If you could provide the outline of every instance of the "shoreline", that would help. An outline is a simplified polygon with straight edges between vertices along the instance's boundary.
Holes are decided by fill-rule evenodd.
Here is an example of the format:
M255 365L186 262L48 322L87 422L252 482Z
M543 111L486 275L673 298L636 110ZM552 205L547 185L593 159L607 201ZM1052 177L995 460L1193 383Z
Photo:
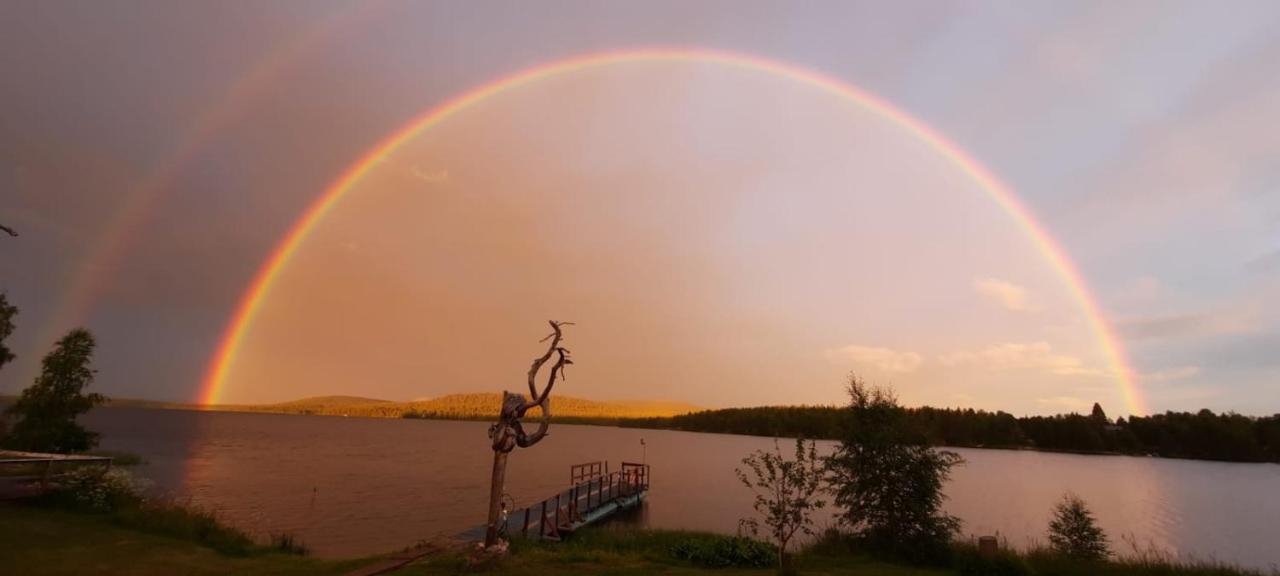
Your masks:
M129 400L118 403L108 403L98 408L119 409L173 410L207 413L259 414L332 418L356 418L380 420L416 420L474 422L489 422L497 417L476 416L472 417L463 416L417 415L382 416L367 414L355 414L351 415L318 413L297 410L251 407L238 405L208 406L189 404ZM1160 455L1151 453L1131 453L1115 451L1096 451L1040 448L1029 446L1001 446L940 444L940 448L952 448L1030 452L1087 456L1107 456L1240 464L1263 465L1280 465L1280 462L1262 461L1249 461ZM552 423L559 424L609 427L642 430L670 431L703 434L714 434L763 438L792 438L783 436L766 436L745 433L695 430L673 427L645 426L636 424L653 418L618 418L608 417L552 416ZM811 438L820 441L838 441L832 438Z

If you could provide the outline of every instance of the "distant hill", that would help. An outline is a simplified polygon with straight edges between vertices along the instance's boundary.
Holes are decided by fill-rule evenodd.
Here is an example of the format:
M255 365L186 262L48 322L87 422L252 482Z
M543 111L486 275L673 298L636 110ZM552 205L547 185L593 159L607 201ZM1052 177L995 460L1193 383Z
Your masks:
M344 408L388 404L394 404L395 402L388 400L351 396L334 395L328 396L310 397L272 405L270 406L297 408L303 409L312 408L329 408L333 407Z
M353 396L321 396L271 404L203 405L141 400L115 399L109 401L107 406L201 410L395 418L484 419L497 417L501 401L501 393L467 393L446 395L438 398L400 402ZM703 409L690 404L658 401L597 401L552 394L552 415L557 418L607 419L669 417L698 411ZM537 417L540 411L534 410L532 416Z

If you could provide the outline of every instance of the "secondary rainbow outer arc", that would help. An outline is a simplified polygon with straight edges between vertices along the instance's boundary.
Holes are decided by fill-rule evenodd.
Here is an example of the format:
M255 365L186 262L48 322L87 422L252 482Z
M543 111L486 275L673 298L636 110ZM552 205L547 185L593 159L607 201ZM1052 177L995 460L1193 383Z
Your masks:
M240 344L282 271L310 233L340 201L380 160L414 137L486 99L536 81L583 70L627 63L652 62L686 62L715 64L758 71L805 84L841 98L879 116L912 133L974 180L995 202L1009 214L1063 279L1081 306L1108 359L1131 415L1148 413L1134 381L1134 375L1121 344L1112 331L1078 270L1062 248L1006 186L974 159L919 120L875 96L836 79L805 68L760 57L706 49L647 49L630 51L592 54L548 63L491 81L427 111L384 139L342 173L336 181L308 207L258 271L238 305L206 373L200 401L206 404L216 403Z
M110 276L126 253L135 235L163 195L180 175L222 128L244 113L253 98L271 87L271 83L282 71L326 41L338 30L349 30L373 15L368 3L353 3L336 11L314 26L274 47L265 58L258 60L220 95L219 104L206 109L170 148L170 153L128 191L85 256L81 258L73 281L67 283L61 303L43 329L39 342L52 342L60 332L88 321L92 307L101 292L110 282Z

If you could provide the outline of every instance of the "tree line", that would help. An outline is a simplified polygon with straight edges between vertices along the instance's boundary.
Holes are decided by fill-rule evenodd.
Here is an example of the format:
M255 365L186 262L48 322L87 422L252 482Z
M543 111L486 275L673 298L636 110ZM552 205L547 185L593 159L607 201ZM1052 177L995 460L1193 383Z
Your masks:
M1264 417L1251 417L1233 413L1215 413L1207 409L1196 412L1171 412L1111 420L1097 403L1091 413L1017 417L1002 411L929 407L903 408L913 427L925 434L931 444L958 447L1013 448L1092 453L1110 453L1243 462L1280 462L1280 414ZM826 406L793 406L740 408L702 411L673 417L619 420L620 426L704 432L835 440L841 438L845 421L842 408Z

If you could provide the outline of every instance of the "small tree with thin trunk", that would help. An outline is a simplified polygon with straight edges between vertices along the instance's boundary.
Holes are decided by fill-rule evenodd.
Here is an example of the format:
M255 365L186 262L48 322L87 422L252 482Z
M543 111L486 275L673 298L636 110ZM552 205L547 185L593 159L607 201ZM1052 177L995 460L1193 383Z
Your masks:
M41 373L32 385L24 390L15 404L8 408L7 412L19 418L4 444L12 449L63 453L85 451L97 445L97 434L84 429L76 422L76 418L104 400L104 396L94 393L85 394L84 390L93 380L95 371L90 365L95 344L93 336L85 329L75 329L59 340L54 350L43 358Z
M516 447L527 448L539 442L547 435L551 416L550 394L558 376L563 378L565 366L573 363L569 357L570 351L561 345L563 340L562 327L573 324L568 322L549 321L553 332L540 342L549 342L546 352L534 360L527 376L527 383L530 394L528 401L520 395L504 391L499 421L490 427L489 434L494 455L494 461L491 478L491 490L485 542L486 547L495 546L499 539L506 462L508 454ZM542 412L537 430L530 435L523 429L522 420L526 413L537 406ZM539 392L535 382L538 372L554 355L555 359L543 390Z
M1110 552L1107 538L1104 531L1098 526L1092 513L1082 499L1068 492L1054 508L1053 517L1050 522L1048 535L1051 546L1058 553L1070 557L1089 560L1100 560L1109 556Z
M825 473L823 461L816 453L816 444L812 441L796 440L794 457L791 461L784 457L775 438L773 451L756 450L741 461L750 472L749 476L741 467L734 470L741 482L755 493L754 509L762 518L769 536L778 547L778 567L781 571L788 566L787 546L798 533L813 534L811 513L825 507L825 501L819 498ZM744 520L740 523L758 535L759 521L754 518Z

